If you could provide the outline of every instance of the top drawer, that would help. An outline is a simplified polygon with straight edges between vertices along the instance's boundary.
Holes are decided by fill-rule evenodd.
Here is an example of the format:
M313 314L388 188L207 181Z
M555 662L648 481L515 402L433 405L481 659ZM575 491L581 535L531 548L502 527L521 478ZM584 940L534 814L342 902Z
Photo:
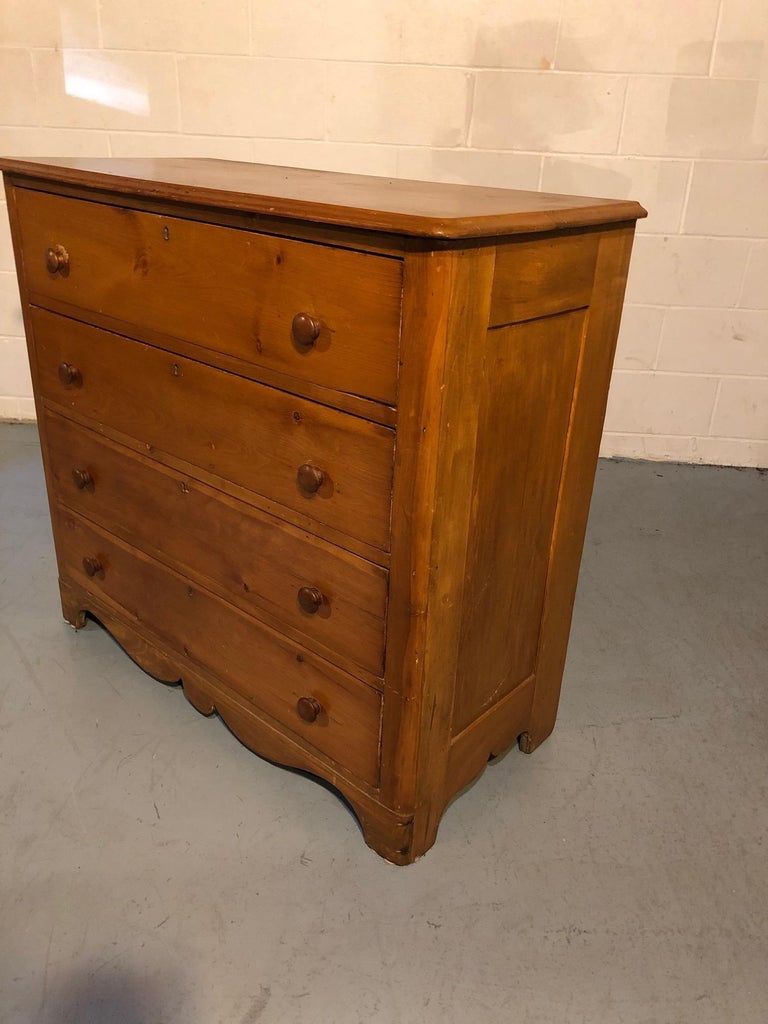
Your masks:
M396 401L402 272L402 261L314 244L18 188L16 193L26 282L32 301L43 305L52 298L128 323L189 341L313 383L392 404ZM49 248L61 255L57 258L46 259Z

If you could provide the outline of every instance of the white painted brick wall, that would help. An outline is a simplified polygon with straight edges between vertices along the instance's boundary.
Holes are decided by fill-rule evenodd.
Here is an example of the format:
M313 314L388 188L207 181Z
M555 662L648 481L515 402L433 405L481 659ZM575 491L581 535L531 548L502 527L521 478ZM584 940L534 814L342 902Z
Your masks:
M768 466L768 4L751 0L647 0L633 5L597 0L390 0L290 0L278 6L257 0L4 0L0 4L0 153L19 155L202 155L406 177L639 199L651 214L639 227L606 424L603 454L741 465ZM4 205L0 203L0 417L34 416Z

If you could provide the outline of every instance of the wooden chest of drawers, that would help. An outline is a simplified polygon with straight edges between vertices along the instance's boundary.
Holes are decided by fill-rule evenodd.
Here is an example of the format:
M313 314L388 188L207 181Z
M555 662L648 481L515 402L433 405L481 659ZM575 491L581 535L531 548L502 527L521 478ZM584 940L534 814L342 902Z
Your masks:
M253 751L326 778L344 794L359 818L367 843L392 862L409 863L430 848L446 803L511 743L530 753L554 727L577 577L635 222L645 212L635 203L407 182L203 160L3 161L66 620L78 627L94 615L146 670L164 681L181 681L189 700L206 715L215 711Z

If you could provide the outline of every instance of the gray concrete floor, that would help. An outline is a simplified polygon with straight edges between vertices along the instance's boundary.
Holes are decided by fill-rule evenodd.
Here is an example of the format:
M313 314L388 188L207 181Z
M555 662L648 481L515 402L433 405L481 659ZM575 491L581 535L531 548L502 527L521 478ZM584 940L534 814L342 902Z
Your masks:
M98 625L76 633L63 623L35 428L4 425L0 427L0 1021L42 1024L429 1024L434 1021L530 1024L763 1024L768 1018L768 670L768 475L749 471L639 463L600 463L557 730L533 756L510 752L448 809L434 850L410 869L391 867L366 848L347 808L326 788L251 755L216 721L198 715L177 689L161 686L136 668Z

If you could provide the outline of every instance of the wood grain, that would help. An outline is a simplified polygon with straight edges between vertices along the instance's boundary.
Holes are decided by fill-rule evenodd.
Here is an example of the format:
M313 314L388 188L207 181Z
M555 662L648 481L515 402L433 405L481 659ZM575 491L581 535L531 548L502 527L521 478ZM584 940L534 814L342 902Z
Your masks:
M344 764L347 769L374 786L378 780L379 764L380 695L374 690L259 623L173 571L64 509L56 512L56 528L63 542L62 575L121 611L124 618L144 623L163 645L224 679L236 692L327 757ZM318 721L307 725L296 712L296 701L305 696L317 699L324 710ZM104 567L103 578L89 579L82 569L82 558L95 554Z
M185 695L197 710L206 715L216 712L234 735L255 753L276 763L305 771L325 779L341 794L361 825L366 843L380 855L395 864L409 864L412 860L411 851L412 818L396 814L378 800L376 789L346 771L341 763L329 761L282 727L264 711L255 707L214 674L201 672L184 656L173 650L148 631L144 624L126 619L119 609L75 583L61 580L62 605L71 611L81 627L86 623L85 614L88 610L118 641L134 661L151 674L156 666L155 657L163 659L168 679L180 679Z
M521 749L531 753L553 730L557 714L574 601L604 418L634 232L632 223L605 231L600 238L593 294L581 352L555 523L537 658L536 682L530 722L521 740Z
M396 401L402 265L399 260L335 249L185 220L179 217L138 212L20 188L17 201L27 285L42 305L50 298L90 311L108 311L113 319L186 340L294 377L346 392L386 402ZM302 313L318 318L319 334L312 344L297 343L292 334L293 318ZM59 244L69 253L66 273L49 273L45 252ZM355 282L355 303L348 302L349 282Z
M451 739L443 793L443 807L460 791L483 772L491 759L499 758L516 743L529 722L535 681L530 678L505 697L485 714L477 718L464 730ZM438 802L437 812L443 813Z
M592 231L547 236L508 243L498 248L492 289L490 321L491 326L505 325L585 307L590 301L599 241L599 233Z
M44 297L33 294L28 298L32 304L75 320L84 321L109 332L125 335L148 344L237 375L319 403L392 428L396 425L397 412L395 407L360 396L334 390L307 380L302 380L227 354L207 349L181 338L172 337L135 324L131 325L101 312L90 311L86 313L78 307L50 296Z
M5 161L7 191L66 619L79 628L87 611L105 624L140 664L163 679L181 679L191 702L206 715L216 711L243 742L272 760L314 772L339 788L356 812L368 844L395 864L410 863L430 848L446 804L516 739L528 751L547 737L555 722L584 533L636 216L644 214L636 204L268 169L206 161ZM336 306L351 360L338 359L328 377L322 370L325 292ZM247 347L265 322L291 333L304 377L270 344L261 363ZM72 232L66 239L48 238L52 224Z
M135 437L150 451L160 449L227 478L327 524L384 549L388 548L394 435L391 430L284 393L146 345L37 309L31 315L40 369L40 391L46 399ZM301 492L295 479L300 466L308 461L322 467L327 483L314 496ZM58 378L58 367L63 361L77 366L82 375L82 387L65 387Z
M585 316L582 311L532 321L487 333L479 392L479 419L465 575L466 601L462 618L452 724L453 735L464 730L474 719L534 673L556 507Z
M406 264L407 285L403 337L404 382L409 381L400 408L398 459L395 478L394 521L391 577L392 601L389 623L383 755L383 773L391 788L385 791L398 810L414 812L413 857L422 855L434 842L442 810L450 732L450 720L463 604L464 565L473 470L476 447L479 375L477 371L487 328L494 255L493 248L412 257ZM390 732L393 713L398 727Z
M634 220L646 215L642 207L632 201L598 199L463 185L453 185L205 159L146 159L82 158L33 160L8 158L0 160L0 170L37 179L60 181L123 193L256 212L274 216L442 239L454 239L544 231L618 221Z
M388 574L383 569L210 488L194 478L166 469L60 416L45 413L53 493L58 504L66 506L215 591L245 611L290 632L296 638L318 646L322 655L346 668L353 662L379 677L383 675L384 635ZM298 591L309 584L320 590L323 600L316 614L307 614L300 606ZM85 468L93 482L80 490L72 480L73 469Z

